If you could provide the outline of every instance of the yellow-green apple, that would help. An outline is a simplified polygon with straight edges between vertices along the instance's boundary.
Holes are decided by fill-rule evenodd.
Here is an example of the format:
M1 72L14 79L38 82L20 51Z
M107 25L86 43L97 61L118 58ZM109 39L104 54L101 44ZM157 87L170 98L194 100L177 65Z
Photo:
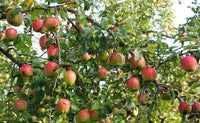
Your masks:
M148 102L149 98L149 97L148 93L144 92L145 93L140 93L137 98L138 103L141 104L146 104Z
M192 108L193 107L189 104L186 103L188 102L181 102L179 105L179 112L184 115L189 114L191 112Z
M59 22L57 18L55 17L48 17L45 22L45 27L50 31L56 31L57 30L59 26Z
M8 28L5 32L6 39L9 40L13 40L18 37L16 36L18 35L17 32L17 30L13 28Z
M107 70L106 68L100 67L99 70L98 75L99 79L103 80L107 78L108 75Z
M156 72L154 68L150 67L145 67L142 72L142 76L143 80L148 81L154 81L156 78Z
M48 77L53 77L57 74L55 72L58 68L58 64L54 62L48 62L45 67L44 70L45 75Z
M107 61L109 54L108 56L108 52L104 51L106 52L103 52L99 53L98 57L101 62L103 62Z
M85 54L81 56L81 60L84 61L88 61L91 57L91 56L87 51Z
M43 112L44 114L46 110L44 109L46 108L39 108L39 112L43 114Z
M139 85L139 80L137 78L133 77L132 77L128 79L127 82L127 88L132 91L133 90L137 90L138 89L140 84Z
M6 17L8 23L14 26L20 26L21 25L23 20L23 16L21 12L17 13L16 14L18 15L11 16L11 12L15 10L16 9L12 9L8 11Z
M66 73L63 78L63 82L66 82L67 85L72 86L75 82L77 77L75 72L71 70L67 70L69 71L66 71Z
M36 19L38 20L33 21L32 27L35 32L40 32L44 31L45 27L44 22L44 20L40 18Z
M67 113L69 112L70 108L70 101L67 99L61 98L59 102L56 104L56 108L58 112Z
M20 75L24 77L29 77L33 74L33 70L31 66L30 65L24 64L20 69Z
M133 68L137 69L140 68L138 69L143 69L145 66L145 58L142 56L140 60L136 61L135 60L135 55L132 55L131 60L130 58L130 63Z
M89 121L90 117L90 113L89 113L87 108L82 110L76 115L76 121L78 122L85 123Z
M95 122L99 120L99 115L97 110L94 110L90 111L90 117L91 121Z
M56 45L52 45L48 47L47 52L49 58L52 59L57 58L59 54L59 51Z
M14 106L17 111L25 111L27 108L27 104L26 100L20 99L19 99L15 102Z
M192 112L196 112L199 111L200 107L200 103L198 101L194 101L192 107Z
M45 49L47 45L46 44L48 43L46 42L50 40L50 38L46 36L42 36L39 40L40 47L43 49L44 47Z
M181 64L183 69L188 72L193 71L196 69L197 65L197 61L195 57L191 56L186 56L182 59Z
M109 57L109 62L110 64L115 66L116 65L119 63L122 63L122 58L121 54L117 52L113 52Z

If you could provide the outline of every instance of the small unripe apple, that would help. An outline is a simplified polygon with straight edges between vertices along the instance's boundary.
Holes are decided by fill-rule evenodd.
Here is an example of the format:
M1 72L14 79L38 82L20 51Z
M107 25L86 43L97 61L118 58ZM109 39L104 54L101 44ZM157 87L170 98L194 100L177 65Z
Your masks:
M57 18L55 17L48 17L45 22L45 27L50 31L56 31L57 30L59 26L59 22Z
M63 99L59 99L61 100L56 104L56 108L58 112L67 113L69 112L70 108L70 101L67 99L61 98Z
M191 112L192 108L193 107L189 104L186 103L188 102L181 102L179 106L179 112L184 115L189 114Z
M47 41L51 40L46 36L42 36L39 40L40 47L43 49L44 48L46 48L47 44L46 46L47 42Z
M16 36L18 35L17 32L17 30L13 28L8 28L5 32L6 39L9 40L13 40L18 37Z
M46 108L39 108L39 112L43 114L43 112L44 114L46 110L44 109Z
M119 63L122 63L122 59L121 54L117 52L113 52L109 57L109 62L110 64L115 66L116 65Z
M95 122L99 120L99 116L98 111L94 110L90 111L90 117L91 121L94 121Z
M199 111L200 107L200 103L198 101L194 101L193 105L192 106L192 112L196 112Z
M143 80L148 81L154 81L156 78L156 72L154 68L150 67L145 67L142 72L142 76Z
M70 70L65 72L67 73L64 75L63 81L67 83L67 85L71 86L75 83L76 79L76 77L77 77L75 72Z
M195 57L191 56L185 56L182 60L181 62L182 66L183 69L188 72L193 71L196 69L197 65L197 61Z
M85 54L81 56L81 60L84 61L88 61L91 57L91 56L87 51Z
M37 117L34 115L32 115L32 121L36 121Z
M98 57L101 62L103 62L107 61L109 54L108 56L108 52L102 52L100 53L99 53Z
M137 98L138 103L141 104L146 104L148 102L149 98L149 97L148 93L144 92L145 93L140 93Z
M139 87L139 80L137 78L133 77L132 77L128 79L127 82L127 88L132 91L133 90L137 90Z
M107 78L108 75L107 70L106 68L101 67L99 70L98 75L99 79L103 80Z
M84 109L82 110L77 114L76 118L77 122L85 123L89 121L90 117L90 112L89 114L88 109Z
M44 70L45 75L48 77L53 77L57 74L55 72L58 68L58 64L54 62L48 62L45 67Z
M16 15L13 16L15 17L11 17L11 15L10 15L12 11L16 10L14 9L12 9L8 11L6 17L8 23L14 26L20 26L21 25L23 20L23 16L21 12L20 12Z
M26 101L22 99L18 99L15 103L14 106L17 111L25 111L27 108L27 102Z
M132 55L131 60L130 58L130 62L131 66L135 69L139 69L137 68L142 69L145 67L145 60L143 56L142 57L140 60L136 61L135 60L135 55Z
M59 54L59 51L56 45L52 45L48 47L47 52L49 58L52 59L57 58Z
M32 27L35 32L41 32L45 29L44 20L40 18L36 19L38 20L33 21Z
M24 77L29 77L33 74L33 70L31 66L29 65L25 65L27 64L23 65L20 69L20 75Z

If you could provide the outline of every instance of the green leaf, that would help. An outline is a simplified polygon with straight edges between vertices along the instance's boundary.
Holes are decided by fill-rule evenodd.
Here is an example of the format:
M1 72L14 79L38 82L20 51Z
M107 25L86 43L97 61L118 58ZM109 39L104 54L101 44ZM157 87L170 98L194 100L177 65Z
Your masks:
M151 53L155 53L156 47L157 49L157 44L148 44L147 48L145 49Z
M102 17L101 22L101 26L102 24L103 29L107 29L108 27L108 20L110 20L106 17Z
M84 23L86 21L86 17L84 9L80 6L79 5L77 18L79 23Z
M99 102L95 102L91 107L91 110L97 110L101 109L101 104Z
M24 112L23 114L23 118L26 119L30 119L32 117L31 114L27 113L29 112Z
M119 33L121 33L123 37L123 38L127 37L127 33L126 29L121 26L120 28L119 26Z
M135 61L137 61L141 59L142 57L142 52L137 50L135 50L134 53L135 57Z

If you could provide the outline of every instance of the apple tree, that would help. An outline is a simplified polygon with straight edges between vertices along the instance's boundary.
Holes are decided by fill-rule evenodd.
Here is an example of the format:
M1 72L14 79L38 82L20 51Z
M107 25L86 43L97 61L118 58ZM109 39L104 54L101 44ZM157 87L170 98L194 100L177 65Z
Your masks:
M180 25L177 29L173 25L174 14L172 10L173 2L169 0L70 0L29 0L25 1L21 0L0 0L0 80L1 84L0 93L0 122L41 122L48 123L83 122L87 123L94 122L106 123L163 122L199 122L200 114L199 108L200 80L199 60L200 58L200 43L199 3L195 0L191 9L194 13L193 17L187 18L187 23Z

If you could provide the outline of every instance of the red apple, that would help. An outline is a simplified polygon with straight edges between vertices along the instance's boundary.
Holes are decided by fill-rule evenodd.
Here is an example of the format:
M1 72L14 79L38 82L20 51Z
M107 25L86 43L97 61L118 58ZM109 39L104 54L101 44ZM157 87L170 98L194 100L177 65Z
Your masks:
M107 61L109 54L108 56L108 52L104 51L106 52L103 52L99 53L98 57L101 62L103 62Z
M6 35L2 32L0 32L0 39L4 37Z
M55 71L57 70L58 66L58 64L54 62L48 62L45 67L44 70L45 75L48 77L54 77L56 75Z
M110 119L108 118L106 118L106 122L105 123L110 123L111 123ZM100 119L99 123L104 123L104 122L101 120Z
M24 64L26 65L23 65L20 69L20 75L25 77L29 77L33 74L33 70L31 66Z
M142 57L140 60L136 61L135 60L135 55L132 55L131 60L130 58L130 63L133 68L135 69L140 68L138 69L143 69L145 66L145 60L143 56Z
M61 98L63 99L59 99L61 100L56 104L56 108L58 112L67 113L69 112L70 108L70 101L67 99Z
M90 53L89 55L88 52L85 53L85 54L81 56L81 60L84 61L88 61L91 57Z
M122 63L122 59L121 54L117 52L113 52L109 57L109 60L110 64L115 66L116 65L119 63Z
M47 45L46 45L48 40L51 40L46 36L42 36L39 40L40 47L43 49L44 47L45 49Z
M181 102L179 106L179 111L180 113L185 115L190 113L192 109L192 106L191 105L186 103L187 102Z
M18 37L16 36L18 35L17 32L17 30L13 28L8 28L5 33L7 41L8 40L13 40Z
M21 25L23 20L23 16L21 12L15 14L18 14L13 16L15 17L13 17L11 16L11 12L15 10L16 9L12 9L8 11L6 17L8 23L14 26L20 26Z
M154 68L150 67L145 67L142 72L142 76L143 80L148 81L154 81L156 78L156 72Z
M118 32L118 27L114 27L113 32L116 33Z
M138 103L141 104L146 104L148 102L149 98L149 97L148 93L144 92L145 93L140 93L137 98Z
M27 102L26 101L22 99L18 99L15 103L14 106L17 111L25 111L27 108Z
M35 32L40 32L44 31L45 27L44 22L44 20L40 18L36 19L38 20L33 21L32 27Z
M82 110L77 114L76 118L77 122L88 122L90 118L90 112L89 114L88 109L84 109Z
M193 71L196 69L197 65L197 61L195 57L191 56L185 56L182 60L181 65L182 63L182 68L186 71L188 72Z
M59 22L57 18L55 17L48 17L45 22L45 26L49 31L53 31L57 30L59 26Z
M90 112L90 117L91 121L95 122L99 120L99 116L98 111L94 110L93 110L91 111Z
M52 45L48 47L47 52L48 56L51 60L52 57L53 59L58 57L59 53L59 51L56 45Z
M77 77L75 72L70 70L65 72L67 73L64 75L63 81L67 83L67 85L72 86L75 82Z
M107 78L108 75L107 70L108 69L102 67L100 68L99 69L98 75L99 79L103 80Z
M125 57L122 53L121 55L122 59L122 64L125 64Z
M132 77L128 79L127 82L127 88L132 91L133 90L137 90L138 89L140 84L139 85L139 80L137 78L133 77Z
M180 31L179 34L179 36L183 36L184 32L182 31Z
M194 101L193 105L192 106L192 112L196 112L199 111L200 107L200 103L198 101Z

